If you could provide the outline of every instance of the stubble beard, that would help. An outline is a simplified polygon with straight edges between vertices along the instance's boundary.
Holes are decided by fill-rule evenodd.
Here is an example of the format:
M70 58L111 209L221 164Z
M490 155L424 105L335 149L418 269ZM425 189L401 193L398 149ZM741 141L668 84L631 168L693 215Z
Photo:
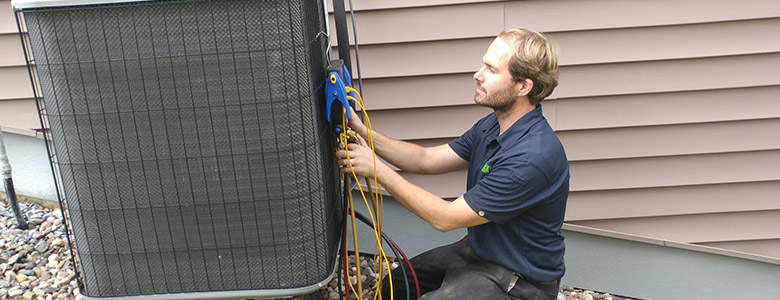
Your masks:
M488 107L492 108L495 112L502 112L510 109L513 105L515 100L512 96L513 93L511 85L502 88L491 93L488 93L483 90L479 90L483 93L481 96L479 92L475 92L474 100L476 104L481 106Z

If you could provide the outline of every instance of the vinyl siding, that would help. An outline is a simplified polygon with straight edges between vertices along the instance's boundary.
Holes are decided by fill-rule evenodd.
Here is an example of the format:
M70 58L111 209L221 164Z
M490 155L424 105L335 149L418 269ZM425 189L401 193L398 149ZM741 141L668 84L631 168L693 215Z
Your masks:
M38 132L41 126L38 117L32 90L14 14L9 0L0 0L0 126L2 130L18 134L33 136Z
M393 137L424 145L443 143L454 139L490 110L473 105L474 83L472 73L479 67L481 57L495 34L510 26L527 27L545 32L560 45L560 86L544 103L544 113L566 147L572 173L570 198L566 218L569 228L592 228L594 232L615 232L678 247L780 263L777 247L780 211L780 168L780 123L780 39L773 38L780 27L780 2L755 0L746 2L722 1L634 1L598 0L576 1L437 1L433 2L355 1L364 100L375 129ZM465 175L463 171L437 176L423 176L401 172L408 179L444 197L455 198L464 192Z
M2 16L0 19L0 34L12 33L16 33L18 32L16 23L11 6L11 0L0 0L0 16Z

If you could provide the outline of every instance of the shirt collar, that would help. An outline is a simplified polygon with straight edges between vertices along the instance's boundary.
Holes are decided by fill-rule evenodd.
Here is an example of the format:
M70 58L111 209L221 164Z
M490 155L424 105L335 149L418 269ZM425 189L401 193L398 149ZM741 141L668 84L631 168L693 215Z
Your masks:
M504 145L507 143L512 143L524 136L526 132L528 132L531 127L537 123L543 120L542 107L541 105L537 105L537 107L523 116L518 120L508 129L502 134L496 138L499 144ZM496 127L499 126L496 119Z

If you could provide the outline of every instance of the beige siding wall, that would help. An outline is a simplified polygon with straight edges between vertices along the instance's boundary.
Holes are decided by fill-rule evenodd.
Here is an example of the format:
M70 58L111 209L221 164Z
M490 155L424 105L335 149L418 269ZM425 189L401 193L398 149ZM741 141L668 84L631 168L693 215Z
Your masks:
M40 126L27 69L15 19L10 0L0 0L0 127L5 131L26 135L35 135Z
M391 136L425 145L437 144L454 139L490 110L473 105L474 83L470 76L480 65L481 57L495 34L507 27L522 26L546 32L561 46L561 84L544 105L544 112L565 145L572 167L571 194L566 218L573 228L586 228L725 249L722 253L737 253L780 261L780 195L780 82L780 41L776 32L780 25L780 2L768 0L735 1L657 0L484 1L468 0L353 0L356 9L365 100L375 129ZM4 130L33 135L39 126L10 1L0 0L0 125ZM444 197L456 197L464 191L465 172L457 172L440 176L405 175L414 182Z
M756 258L780 263L777 247L780 236L780 150L780 41L776 33L780 25L780 3L773 1L647 1L589 0L585 1L400 1L354 0L366 105L375 128L387 135L426 145L452 140L490 111L473 105L474 82L471 78L493 36L506 27L520 26L544 31L560 45L561 85L544 104L544 113L563 141L570 159L572 175L567 222L572 225L651 238L673 244L677 242L725 249L716 252ZM458 197L464 190L465 172L457 172L439 177L405 174L408 179L445 197Z

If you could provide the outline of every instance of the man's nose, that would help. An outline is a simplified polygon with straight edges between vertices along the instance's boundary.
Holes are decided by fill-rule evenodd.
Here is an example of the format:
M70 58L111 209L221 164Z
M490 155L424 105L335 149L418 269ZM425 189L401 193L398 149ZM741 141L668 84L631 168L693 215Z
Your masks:
M478 71L474 73L473 78L478 81L481 81L481 77L482 73L485 68L483 65Z

